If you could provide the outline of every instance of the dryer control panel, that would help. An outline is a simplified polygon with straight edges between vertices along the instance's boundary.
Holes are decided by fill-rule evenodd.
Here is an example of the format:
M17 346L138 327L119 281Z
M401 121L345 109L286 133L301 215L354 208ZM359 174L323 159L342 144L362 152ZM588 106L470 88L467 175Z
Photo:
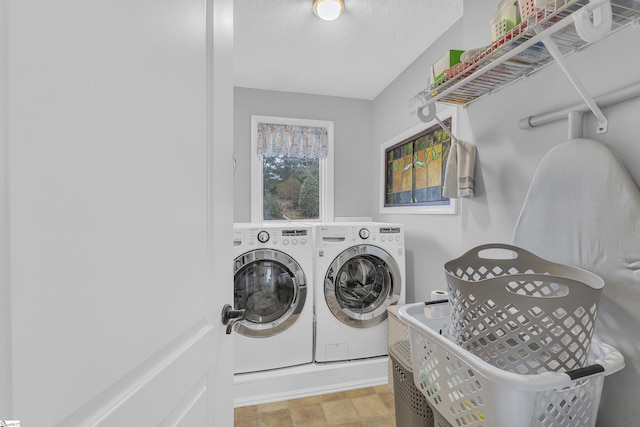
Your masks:
M366 242L374 244L381 244L404 245L404 234L401 226L389 225L380 226L376 225L372 225L370 226L366 226L358 227L357 234L352 231L352 240L357 240L361 242Z
M251 228L247 230L247 242L249 247L303 247L301 248L311 247L312 243L310 228L303 227L301 228L294 227L290 228L277 228Z

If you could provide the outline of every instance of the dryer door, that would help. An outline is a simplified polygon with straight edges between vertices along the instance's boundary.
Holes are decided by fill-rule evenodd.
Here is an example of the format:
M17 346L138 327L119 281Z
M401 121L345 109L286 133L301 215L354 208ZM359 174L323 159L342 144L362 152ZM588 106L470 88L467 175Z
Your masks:
M275 335L289 328L297 319L305 304L307 288L305 275L299 264L287 254L276 250L266 249L258 249L244 254L236 258L234 264L234 305L236 309L242 309L246 310L245 320L238 323L237 332L243 335L253 337L267 337Z
M324 279L325 299L329 308L337 319L350 326L363 328L373 326L383 321L387 315L386 311L388 307L398 302L401 291L401 274L397 263L390 254L378 247L369 245L357 245L349 248L342 252L332 263L328 269Z

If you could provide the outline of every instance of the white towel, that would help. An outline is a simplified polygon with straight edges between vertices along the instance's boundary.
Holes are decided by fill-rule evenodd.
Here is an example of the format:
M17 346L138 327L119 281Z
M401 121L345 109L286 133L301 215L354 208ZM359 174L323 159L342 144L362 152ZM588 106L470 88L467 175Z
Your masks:
M450 198L464 198L474 196L474 174L476 155L476 146L470 142L460 140L456 141L452 141L451 147L446 166L443 196Z

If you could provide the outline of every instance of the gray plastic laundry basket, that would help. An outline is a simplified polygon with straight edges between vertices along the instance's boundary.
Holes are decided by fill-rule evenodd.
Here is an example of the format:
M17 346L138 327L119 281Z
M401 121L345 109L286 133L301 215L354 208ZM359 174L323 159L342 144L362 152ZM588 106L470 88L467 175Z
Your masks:
M395 413L396 425L404 427L434 427L434 413L429 405L425 396L415 386L412 368L410 343L407 339L396 343L390 347L389 355L392 361L394 390Z
M548 371L561 372L576 369L586 364L596 319L599 300L604 283L600 277L585 270L545 260L519 247L503 244L487 244L472 249L460 257L444 264L450 298L453 335L455 342L463 348L498 368L520 374L535 374Z

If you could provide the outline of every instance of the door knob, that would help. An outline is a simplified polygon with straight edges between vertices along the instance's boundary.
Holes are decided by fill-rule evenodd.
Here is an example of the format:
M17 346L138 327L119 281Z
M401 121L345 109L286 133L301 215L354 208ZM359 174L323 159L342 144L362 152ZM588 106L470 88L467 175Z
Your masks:
M246 311L243 309L235 309L229 304L225 304L222 310L221 319L223 324L227 326L226 330L226 334L231 334L233 327L235 323L245 318Z

